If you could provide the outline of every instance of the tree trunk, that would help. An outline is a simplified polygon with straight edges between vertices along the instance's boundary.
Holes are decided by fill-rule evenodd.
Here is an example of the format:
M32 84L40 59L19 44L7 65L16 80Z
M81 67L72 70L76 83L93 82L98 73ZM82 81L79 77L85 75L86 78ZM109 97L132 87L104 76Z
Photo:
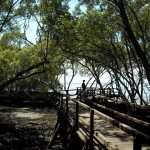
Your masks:
M125 29L135 49L137 55L140 59L142 63L145 70L146 76L148 80L148 81L150 85L150 66L147 56L146 58L146 53L143 51L136 38L134 34L132 29L131 28L128 17L127 18L127 13L126 13L124 5L123 0L114 0L115 4L116 4L120 11L120 15L122 19L122 21L125 27Z
M4 82L5 83L0 84L0 92L6 88L8 86L17 80L21 79L18 77L20 77L24 74L42 65L46 63L47 61L48 60L44 60L40 62L34 65L33 65L26 69L19 72L13 77Z

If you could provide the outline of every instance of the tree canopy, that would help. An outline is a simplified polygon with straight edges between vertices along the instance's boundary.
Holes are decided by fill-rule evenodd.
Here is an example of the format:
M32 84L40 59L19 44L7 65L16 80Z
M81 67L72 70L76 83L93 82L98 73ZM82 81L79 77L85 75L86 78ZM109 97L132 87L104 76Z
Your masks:
M150 82L150 9L150 2L147 0L129 0L131 1L123 0L98 1L96 0L78 0L75 8L71 13L69 7L69 0L27 0L23 1L19 0L14 0L8 1L2 0L0 7L0 69L1 72L0 77L1 82L0 86L0 90L44 90L46 91L51 89L56 90L58 86L61 86L59 79L64 73L65 69L69 68L73 70L73 78L77 71L80 71L84 75L86 74L93 77L102 89L104 87L100 77L105 73L109 74L110 78L105 86L116 87L120 92L123 99L136 102L136 98L140 99L141 104L146 104L145 97L145 93L148 95ZM36 42L28 40L27 32L32 24L36 24Z

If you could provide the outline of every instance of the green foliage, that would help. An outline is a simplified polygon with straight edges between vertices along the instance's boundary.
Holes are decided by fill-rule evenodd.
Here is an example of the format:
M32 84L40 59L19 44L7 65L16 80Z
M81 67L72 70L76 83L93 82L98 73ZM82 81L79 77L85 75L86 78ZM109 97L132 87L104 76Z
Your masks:
M58 78L63 72L64 67L68 68L72 63L78 69L80 65L81 72L89 75L88 68L92 74L95 70L95 75L99 76L101 70L105 69L105 71L112 72L111 76L117 84L123 84L118 78L123 78L128 84L133 83L138 87L144 81L136 76L140 74L143 78L145 75L141 61L137 55L136 50L127 33L125 24L122 20L116 0L104 1L91 0L89 1L80 0L72 15L69 11L68 0L51 0L31 1L25 0L27 1L2 1L3 5L0 6L0 18L1 16L0 25L0 70L1 72L0 77L1 83L8 81L11 77L15 77L18 72L22 70L26 70L27 68L44 60L48 60L49 63L43 65L24 74L21 79L14 83L11 88L39 90L48 90L48 88L56 88L59 84L59 80ZM149 53L150 43L150 19L149 15L150 9L148 0L141 0L135 1L131 0L124 3L124 5L129 21L132 30L135 36L137 41L148 59L150 57ZM37 31L37 43L33 45L31 42L25 41L25 35L30 23L34 18L37 22L38 26ZM22 30L21 30L18 22L23 19L20 24L24 24ZM81 5L87 8L86 11L82 12ZM30 75L35 73L40 72L32 77ZM20 32L24 29L23 33ZM134 71L136 68L136 74ZM31 78L25 78L29 76Z

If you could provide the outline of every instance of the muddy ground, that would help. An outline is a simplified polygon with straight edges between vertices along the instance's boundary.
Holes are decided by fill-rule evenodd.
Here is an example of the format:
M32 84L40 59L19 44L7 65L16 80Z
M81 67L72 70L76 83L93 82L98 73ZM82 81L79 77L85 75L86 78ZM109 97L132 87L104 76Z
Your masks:
M25 107L16 107L4 106L0 106L0 149L17 150L37 150L48 149L47 147L49 143L56 121L57 116L56 115L56 110L47 108Z

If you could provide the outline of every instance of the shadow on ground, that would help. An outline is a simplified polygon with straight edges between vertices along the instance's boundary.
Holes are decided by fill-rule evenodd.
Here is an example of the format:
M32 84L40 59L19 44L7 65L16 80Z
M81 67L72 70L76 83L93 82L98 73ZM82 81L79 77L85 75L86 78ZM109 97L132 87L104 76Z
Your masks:
M22 149L26 150L47 149L50 139L50 137L54 128L56 121L56 111L51 109L45 108L40 109L38 108L16 108L12 107L0 106L0 149L5 149L18 150Z

